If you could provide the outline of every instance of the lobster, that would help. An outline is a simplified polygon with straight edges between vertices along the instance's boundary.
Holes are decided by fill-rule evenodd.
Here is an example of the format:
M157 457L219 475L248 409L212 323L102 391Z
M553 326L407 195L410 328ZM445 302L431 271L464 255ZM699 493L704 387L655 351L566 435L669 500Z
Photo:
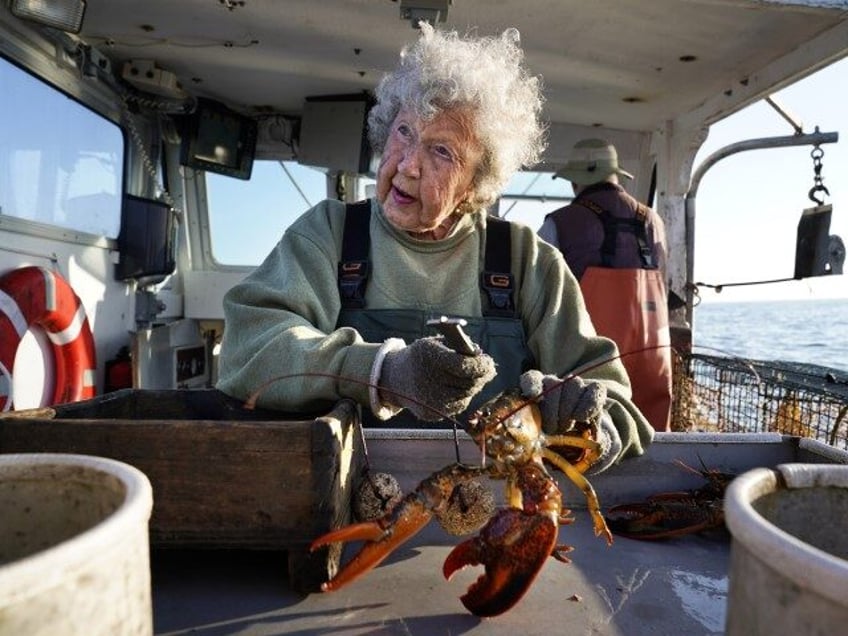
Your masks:
M650 496L641 502L619 504L608 509L606 516L607 523L615 534L628 538L642 540L660 540L724 528L723 498L725 490L736 475L702 467L701 471L677 460L677 464L686 470L700 475L707 481L701 488L686 491L661 493Z
M501 394L477 409L469 418L464 428L484 453L481 465L454 463L430 475L381 517L333 530L314 540L309 549L313 551L337 542L366 541L358 553L320 588L326 592L337 590L366 574L435 518L449 531L474 532L477 528L457 528L457 521L449 517L450 503L463 485L485 476L505 482L507 506L484 519L479 534L456 545L447 556L443 566L443 574L449 581L454 573L468 566L483 565L485 570L460 599L472 614L482 617L496 616L511 609L527 592L549 555L563 563L571 562L566 555L573 547L558 543L559 526L574 522L570 510L564 508L562 493L546 465L557 468L580 488L587 500L595 534L612 544L613 537L604 520L596 493L583 474L599 456L599 446L593 439L594 424L574 422L568 434L547 435L542 432L539 408L535 401L528 401L515 389Z

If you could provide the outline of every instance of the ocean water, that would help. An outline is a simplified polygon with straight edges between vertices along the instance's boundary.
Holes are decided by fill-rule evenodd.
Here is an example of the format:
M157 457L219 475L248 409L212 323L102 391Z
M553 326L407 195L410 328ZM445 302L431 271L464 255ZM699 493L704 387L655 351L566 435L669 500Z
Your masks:
M693 343L695 352L711 355L722 355L761 360L777 360L815 364L848 372L848 299L812 299L803 300L703 303L693 310Z

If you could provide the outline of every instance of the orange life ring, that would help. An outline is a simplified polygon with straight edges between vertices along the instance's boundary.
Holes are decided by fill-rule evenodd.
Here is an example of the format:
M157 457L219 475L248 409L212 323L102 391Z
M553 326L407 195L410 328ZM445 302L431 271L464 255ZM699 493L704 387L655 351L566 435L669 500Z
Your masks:
M12 409L12 374L16 352L23 337L30 327L37 326L43 329L51 343L53 356L54 388L51 404L71 402L94 397L96 392L95 377L96 367L94 339L81 301L65 279L52 271L42 267L28 266L11 271L0 277L0 412Z

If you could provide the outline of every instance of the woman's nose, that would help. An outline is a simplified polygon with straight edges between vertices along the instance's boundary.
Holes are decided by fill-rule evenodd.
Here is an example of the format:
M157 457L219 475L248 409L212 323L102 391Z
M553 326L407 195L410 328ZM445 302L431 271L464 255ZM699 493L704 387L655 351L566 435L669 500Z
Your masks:
M419 145L415 143L412 143L403 149L401 160L398 165L398 171L407 176L414 177L420 177Z

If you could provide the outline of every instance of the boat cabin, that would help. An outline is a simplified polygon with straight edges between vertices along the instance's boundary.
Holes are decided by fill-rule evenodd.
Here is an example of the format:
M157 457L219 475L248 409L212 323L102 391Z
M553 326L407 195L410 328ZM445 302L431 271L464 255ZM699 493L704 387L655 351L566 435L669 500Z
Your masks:
M658 211L665 222L669 246L667 273L674 344L685 358L677 373L675 400L690 408L694 366L685 354L693 340L696 197L701 177L722 156L753 147L814 146L838 142L840 132L796 127L788 114L786 136L726 149L700 166L694 161L713 124L848 55L848 1L732 0L506 1L476 0L3 0L0 20L0 411L26 411L37 421L49 406L76 425L39 437L45 448L56 438L73 450L78 435L89 436L88 452L108 454L114 429L92 429L94 420L120 420L128 436L139 432L128 423L144 419L152 431L176 431L173 420L203 422L219 449L244 440L209 423L236 417L233 404L191 400L216 385L218 348L224 330L223 295L260 263L295 218L326 197L354 202L372 194L377 160L365 138L365 119L374 87L424 20L444 29L494 34L517 27L530 71L543 78L548 145L541 164L517 175L491 213L538 228L544 216L572 198L569 184L553 177L578 139L602 136L615 144L623 167L635 177L626 189ZM294 591L281 614L272 589L286 580L262 557L235 558L228 571L210 572L212 560L205 556L165 558L154 572L156 630L167 634L205 628L210 633L343 631L348 615L365 631L432 633L448 623L452 632L486 631L488 627L442 605L460 594L437 592L433 607L417 610L411 598L382 612L388 589L362 588L334 606L313 595L300 616ZM630 544L626 572L617 572L614 556L599 560L609 571L580 580L577 567L566 590L533 616L523 609L486 633L546 633L563 630L572 619L540 616L560 612L580 615L578 630L612 634L721 632L729 550L693 539L674 554ZM599 493L618 503L638 494L630 487L643 477L653 490L690 482L656 477L674 461L710 460L735 470L784 461L844 462L848 439L844 420L848 395L827 393L827 436L822 446L798 447L798 431L757 438L729 437L719 453L716 439L662 436L645 461L600 481ZM797 277L841 274L838 246L829 235L831 211L811 221L805 238L814 245L796 259ZM329 487L347 489L360 445L350 430L348 406L341 417L318 418L324 442L338 443L344 461L313 464L344 475ZM194 514L177 506L166 520L154 506L154 536L166 544L180 532L179 548L216 543L215 528L179 525ZM412 473L435 467L432 453L453 446L445 431L419 436L402 431L422 449L424 461L395 467L412 486ZM388 582L426 597L439 572L414 571L395 560ZM238 572L233 598L185 582L177 573L188 562L218 581ZM239 534L239 524L262 529L263 519L234 516L222 545L269 549L267 534ZM0 452L32 447L35 431L0 418ZM257 426L269 414L258 414L241 431L272 443L292 433L283 425ZM662 603L627 603L643 585L657 595L679 591L672 615ZM263 451L239 446L224 461L230 483L240 479L236 457L255 462ZM399 436L373 432L374 456L390 464ZM591 554L594 538L582 527L575 557ZM160 461L168 447L162 432L157 446L138 451ZM442 560L445 550L426 545L426 561ZM665 574L655 588L650 563L662 564ZM174 465L161 460L154 468L167 478ZM160 398L178 407L170 415L159 410ZM546 569L541 585L555 585L555 573ZM194 475L210 464L202 458L190 466ZM671 561L679 555L686 562L675 575ZM112 394L125 400L119 407L103 399ZM328 513L338 522L344 500ZM180 613L180 598L197 613ZM232 602L248 609L238 619ZM301 497L304 511L318 503ZM596 588L605 592L580 604ZM283 478L270 467L266 479ZM288 565L298 569L304 553Z
M59 274L82 302L96 360L86 395L125 386L156 389L212 386L216 377L215 351L223 329L222 295L262 260L294 218L324 197L357 200L369 194L375 160L362 134L369 93L404 44L415 38L417 19L433 20L438 27L495 34L512 25L519 29L529 68L544 79L549 142L542 164L516 178L494 212L534 225L570 197L570 185L550 175L565 162L575 140L589 136L609 138L617 147L623 166L636 177L627 189L656 208L666 222L670 246L668 288L689 306L671 317L684 332L691 319L695 221L692 162L713 123L846 55L845 5L839 2L678 2L659 0L607 3L489 3L472 0L344 2L192 0L180 2L9 2L0 10L3 144L0 148L0 273L35 265ZM6 409L53 403L57 391L49 344L36 329L27 330L14 366L5 357ZM790 131L807 146L836 137L810 138L814 130Z

